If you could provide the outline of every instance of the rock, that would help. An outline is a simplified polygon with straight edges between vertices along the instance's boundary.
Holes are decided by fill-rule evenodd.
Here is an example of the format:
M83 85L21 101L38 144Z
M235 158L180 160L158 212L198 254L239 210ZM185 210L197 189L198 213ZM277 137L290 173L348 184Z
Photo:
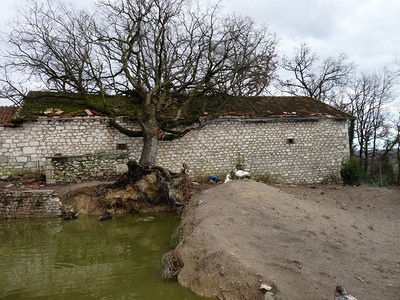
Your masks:
M272 290L272 287L266 284L261 284L260 286L260 290L263 290L268 291Z
M273 298L274 294L271 292L267 292L266 294L265 292L264 299L265 300L274 300L274 296Z

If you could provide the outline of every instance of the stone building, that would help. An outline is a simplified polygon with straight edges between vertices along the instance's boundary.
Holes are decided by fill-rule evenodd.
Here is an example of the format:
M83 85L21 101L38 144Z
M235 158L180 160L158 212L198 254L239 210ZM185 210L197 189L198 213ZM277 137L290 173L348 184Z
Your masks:
M341 162L349 156L348 123L351 116L314 99L303 97L237 97L223 100L208 105L193 129L181 138L170 141L160 141L157 164L179 172L184 161L189 167L191 176L196 179L205 179L212 175L224 177L239 163L256 178L285 183L306 183L329 182L340 180ZM107 117L83 107L79 113L65 113L62 107L58 109L54 107L50 109L37 111L28 116L23 113L23 108L18 111L14 108L0 107L0 176L4 178L8 176L17 176L25 173L46 174L49 182L66 181L89 178L111 176L124 171L128 159L138 160L142 149L142 139L125 136L109 124ZM136 123L121 116L118 122L127 123L133 128L138 127Z

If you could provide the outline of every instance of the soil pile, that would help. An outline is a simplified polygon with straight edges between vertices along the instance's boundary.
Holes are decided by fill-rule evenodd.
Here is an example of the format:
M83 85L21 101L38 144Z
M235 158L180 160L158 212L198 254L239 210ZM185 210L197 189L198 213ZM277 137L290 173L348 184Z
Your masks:
M332 299L335 285L344 285L347 290L358 299L398 299L400 292L400 198L398 189L330 186L300 187L284 187L280 189L249 180L236 180L204 191L193 198L182 223L181 239L174 252L174 256L184 264L178 275L178 281L200 295L225 299L265 299L259 288L261 283L270 285L277 299Z

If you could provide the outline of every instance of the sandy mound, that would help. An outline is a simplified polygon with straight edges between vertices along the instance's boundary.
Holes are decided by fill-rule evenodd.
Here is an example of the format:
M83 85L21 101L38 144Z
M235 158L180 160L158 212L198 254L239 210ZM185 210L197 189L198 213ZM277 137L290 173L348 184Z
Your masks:
M175 251L175 256L181 259L184 265L178 275L178 281L200 295L209 296L216 296L220 299L263 299L263 293L259 290L260 282L273 286L273 291L279 299L333 299L333 290L337 284L344 285L350 293L359 299L398 299L400 292L400 215L399 211L400 201L399 191L379 188L367 190L364 199L362 195L363 188L325 186L312 189L310 187L294 188L294 195L274 187L248 180L236 180L204 191L193 199L192 205L184 219L182 238ZM381 194L385 199L375 199Z

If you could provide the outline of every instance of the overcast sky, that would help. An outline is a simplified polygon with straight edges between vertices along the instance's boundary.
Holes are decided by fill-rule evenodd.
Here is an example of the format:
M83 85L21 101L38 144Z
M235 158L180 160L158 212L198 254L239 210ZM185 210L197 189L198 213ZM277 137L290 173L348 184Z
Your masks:
M263 23L268 25L271 31L276 33L280 41L278 50L280 54L293 55L294 48L298 48L304 41L322 58L344 53L348 56L350 60L356 63L360 71L369 72L380 69L385 66L393 67L396 60L400 60L400 0L394 0L222 0L222 5L227 12L235 11L239 14L250 16L258 23ZM0 31L7 31L9 26L7 24L15 14L17 8L27 3L27 0L0 0ZM82 0L71 0L68 2L77 3L82 2ZM202 2L210 2L205 0L198 0ZM94 0L86 0L87 3Z

